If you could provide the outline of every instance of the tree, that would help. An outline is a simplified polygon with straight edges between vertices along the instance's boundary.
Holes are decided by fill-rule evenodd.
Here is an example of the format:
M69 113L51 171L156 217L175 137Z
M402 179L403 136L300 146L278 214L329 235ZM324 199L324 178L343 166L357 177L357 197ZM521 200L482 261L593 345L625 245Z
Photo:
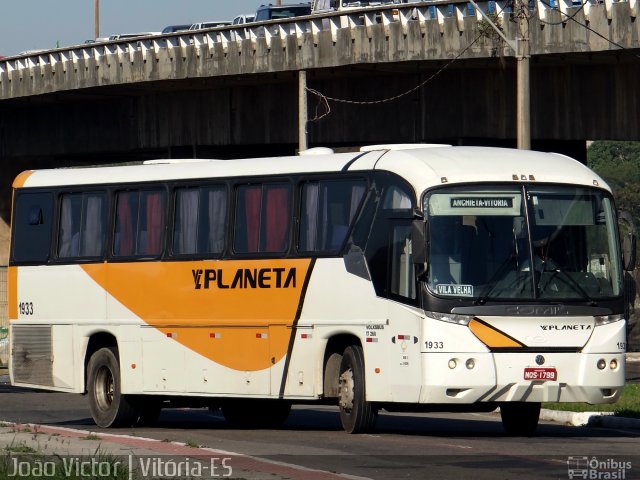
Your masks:
M617 208L629 211L633 216L636 226L640 228L640 142L618 141L596 141L591 144L587 151L587 160L588 166L605 179L605 180L613 190Z

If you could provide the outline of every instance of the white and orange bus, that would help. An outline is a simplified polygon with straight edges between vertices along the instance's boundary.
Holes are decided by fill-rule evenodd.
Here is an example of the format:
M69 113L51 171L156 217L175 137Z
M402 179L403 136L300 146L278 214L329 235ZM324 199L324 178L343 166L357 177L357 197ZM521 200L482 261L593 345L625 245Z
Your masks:
M622 279L635 260L621 252L614 200L605 182L581 163L558 154L476 147L375 146L360 152L262 159L158 161L132 166L27 171L15 178L9 277L11 379L14 385L87 394L92 417L101 428L157 419L161 408L179 405L219 407L230 423L267 425L285 421L293 403L337 403L345 431L356 433L373 429L379 411L490 411L499 406L507 434L532 434L537 426L541 401L614 403L624 384L625 324Z

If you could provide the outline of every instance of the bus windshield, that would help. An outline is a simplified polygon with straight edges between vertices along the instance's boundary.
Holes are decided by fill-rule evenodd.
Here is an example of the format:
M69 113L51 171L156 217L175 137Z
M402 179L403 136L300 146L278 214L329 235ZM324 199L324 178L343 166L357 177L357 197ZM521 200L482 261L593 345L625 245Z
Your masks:
M440 189L426 196L423 204L430 231L430 254L426 279L428 289L437 296L448 298L470 298L476 303L505 300L568 300L593 302L598 299L615 297L621 294L621 268L614 206L611 197L603 191L581 187L532 185L519 188L455 188Z

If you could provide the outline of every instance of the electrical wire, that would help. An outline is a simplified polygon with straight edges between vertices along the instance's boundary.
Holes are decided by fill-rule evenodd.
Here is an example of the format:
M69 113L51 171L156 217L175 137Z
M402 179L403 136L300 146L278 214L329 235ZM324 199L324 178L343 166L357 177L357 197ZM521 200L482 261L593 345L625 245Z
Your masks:
M306 87L306 91L320 98L316 107L316 114L314 118L309 120L309 122L316 122L329 115L331 111L330 102L341 103L351 105L374 105L391 102L409 95L422 88L434 79L450 66L457 61L486 34L480 33L476 38L453 58L428 78L420 83L416 86L400 94L390 97L378 100L368 101L358 101L338 98L328 96L313 88ZM319 106L324 106L325 111L322 115L318 115ZM505 8L496 13L497 15L501 14Z
M587 0L582 0L580 8L579 8L570 16L560 10L561 13L567 17L567 18L558 22L551 22L540 19L540 23L551 26L557 26L565 24L568 20L573 20L576 15L584 10L585 5ZM551 4L544 1L545 0L539 0L544 4L551 9L555 9Z
M471 48L483 35L481 34L476 37L470 44L461 51L452 59L444 65L436 72L428 78L405 92L389 97L377 100L369 101L359 101L337 98L326 95L315 89L307 87L306 90L320 99L319 104L323 102L328 110L327 112L320 116L309 121L317 121L327 116L330 112L330 107L329 102L333 102L354 105L374 105L391 102L411 94L420 89L430 82L455 62Z
M308 92L318 97L318 103L316 106L316 116L308 122L316 122L327 116L331 113L331 109L330 102L341 103L351 105L374 105L391 102L411 94L425 86L455 62L471 48L485 34L481 33L466 47L436 72L428 78L416 86L400 94L378 100L368 101L358 101L339 98L328 96L313 88L305 87ZM544 20L540 20L541 24L552 26L562 25L569 21L573 21L584 28L606 41L624 51L640 59L640 55L632 52L627 48L601 34L590 27L586 24L579 22L575 17L583 10L587 0L582 0L581 7L570 15L560 11L566 18L559 22L549 22ZM555 8L546 0L538 0L551 9ZM322 107L326 110L323 114L318 114L318 110ZM497 13L498 16L504 11L504 8Z
M575 17L578 13L584 10L585 0L584 0L580 8L570 16L560 10L561 14L567 17L564 21L558 22L549 22L542 20L539 22L545 25L558 25L566 23L568 21L572 21L576 23L612 45L635 57L640 58L639 54L633 52L628 48L614 41L595 30L585 23L578 21ZM546 0L539 0L545 5L550 8L553 8L551 4Z

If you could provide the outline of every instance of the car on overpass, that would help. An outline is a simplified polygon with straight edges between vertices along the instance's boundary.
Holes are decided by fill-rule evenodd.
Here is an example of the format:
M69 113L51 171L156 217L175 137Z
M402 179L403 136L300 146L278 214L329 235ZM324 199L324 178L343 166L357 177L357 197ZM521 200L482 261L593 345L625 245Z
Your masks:
M108 39L110 41L114 41L121 40L138 38L158 35L162 32L139 32L137 33L131 33L117 34L109 36Z
M282 19L308 15L311 13L311 3L297 3L299 4L267 5L261 5L257 10L255 16L255 22L262 21Z
M336 12L345 12L352 10L366 8L371 8L389 5L399 5L409 3L414 3L410 0L362 0L358 1L348 0L313 0L311 13L321 15ZM348 20L345 18L340 18L341 26L348 27ZM364 24L364 19L361 14L358 18L358 24ZM398 12L393 9L393 16L396 21L398 17ZM381 23L381 15L376 15L376 22ZM325 20L324 23L328 25L328 20Z
M255 18L255 14L242 14L235 17L232 22L233 25L243 25L249 23L254 22Z
M218 27L222 27L231 25L231 21L209 21L205 22L199 22L192 24L189 28L190 31L199 30Z
M163 34L167 34L185 31L189 30L192 24L179 24L175 25L171 25L167 26L163 29L161 33Z
M373 1L363 0L359 1L337 0L314 0L312 3L312 13L327 13L337 11L345 11L359 8L372 7L390 4L397 4L408 3L407 0L379 0Z
M267 5L262 5L257 9L254 20L255 22L259 22L273 20L283 20L312 14L311 13L311 3L297 3L299 4ZM277 26L269 27L271 35L280 35L280 30ZM264 28L261 28L257 34L261 36L265 34Z

